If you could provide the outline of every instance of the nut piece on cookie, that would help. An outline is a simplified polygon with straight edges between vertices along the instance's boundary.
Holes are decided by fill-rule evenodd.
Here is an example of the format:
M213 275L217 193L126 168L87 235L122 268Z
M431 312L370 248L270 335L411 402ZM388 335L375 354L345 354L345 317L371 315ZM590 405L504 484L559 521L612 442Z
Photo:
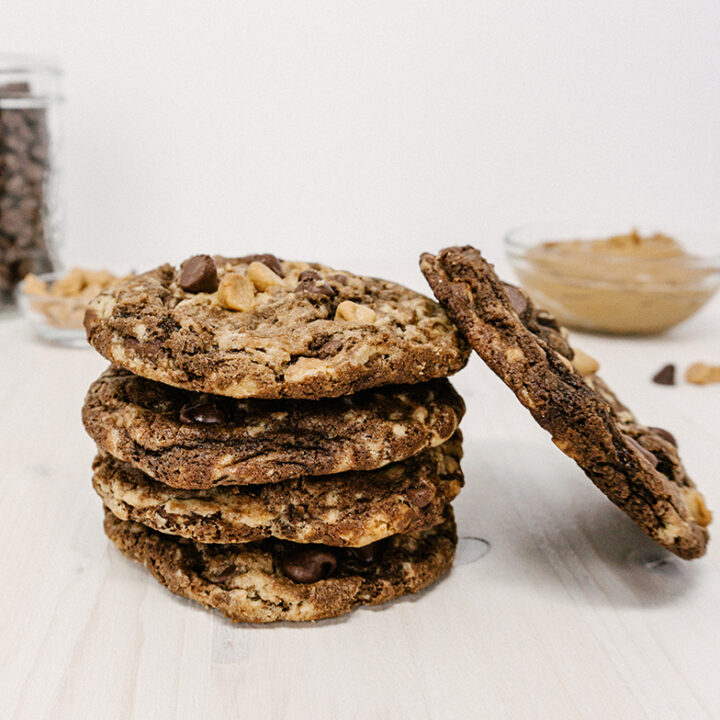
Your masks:
M255 261L262 263L272 270L277 275L282 278L284 275L280 260L274 255L267 253L262 254L255 254L246 256L238 259L237 261L249 264Z
M691 365L686 372L686 380L691 383L696 384L706 384L720 382L720 366L712 366L702 362L698 362Z
M248 267L247 272L247 276L252 282L257 290L262 292L274 286L278 286L283 285L283 280L265 264L257 261L252 261Z
M376 315L375 311L367 307L351 301L343 301L337 307L335 315L335 319L339 321L354 322L370 324L376 320Z
M577 348L573 348L574 354L572 361L572 363L576 370L584 377L595 374L599 368L599 364L597 360L583 351Z
M229 272L224 275L220 282L217 293L218 304L227 309L239 311L248 311L253 309L255 302L255 297L256 291L254 283L246 276L239 273Z
M703 527L707 527L712 521L712 513L707 507L703 494L695 488L684 488L684 494L685 500L692 515L696 522Z

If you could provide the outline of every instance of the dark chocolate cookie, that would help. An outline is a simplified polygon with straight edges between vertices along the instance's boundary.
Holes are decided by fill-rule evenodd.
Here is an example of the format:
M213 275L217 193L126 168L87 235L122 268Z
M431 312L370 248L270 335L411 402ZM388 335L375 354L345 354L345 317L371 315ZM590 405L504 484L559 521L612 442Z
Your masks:
M107 507L120 519L140 522L162 532L181 536L205 543L244 543L272 537L299 543L319 543L338 546L364 546L395 534L430 527L442 521L444 507L459 493L463 483L459 462L462 453L459 435L439 447L429 449L415 457L369 472L351 472L318 478L301 479L265 485L223 487L204 490L174 489L151 479L140 471L103 453L95 459L93 485Z
M214 608L233 621L259 623L315 620L343 615L359 605L378 605L405 594L418 592L450 570L457 541L452 511L448 505L445 522L428 530L394 536L368 551L309 546L301 547L271 541L243 544L202 544L181 538L156 532L141 524L121 520L106 511L105 532L123 554L145 565L158 581L174 593L193 600L209 608Z
M456 429L465 409L462 401L447 380L369 390L347 397L318 400L242 400L194 393L135 376L122 369L110 367L90 386L83 410L85 428L101 449L149 474L152 478L175 487L192 488L274 482L311 475L324 475L352 470L370 470L407 458L447 440Z
M541 426L551 433L554 443L578 463L594 483L653 539L681 557L688 559L700 556L705 552L711 515L701 495L683 469L672 436L666 431L641 425L591 370L584 376L573 363L573 351L567 343L566 334L549 313L536 309L523 291L498 279L493 268L476 249L467 246L446 248L437 257L426 253L421 258L421 268L436 296L476 351L490 367L512 390Z
M179 271L170 264L117 283L90 303L84 320L89 342L110 361L140 376L190 390L241 398L319 398L340 396L383 385L420 382L447 376L464 367L470 350L437 302L392 282L335 271L323 265L281 261L269 255L233 259L203 256L189 259Z

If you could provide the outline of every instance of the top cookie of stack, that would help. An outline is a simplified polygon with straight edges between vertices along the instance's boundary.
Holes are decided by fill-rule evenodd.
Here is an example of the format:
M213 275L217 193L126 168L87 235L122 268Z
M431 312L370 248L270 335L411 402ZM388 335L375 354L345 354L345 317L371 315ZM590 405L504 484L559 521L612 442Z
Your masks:
M281 261L271 255L253 255L235 259L202 255L187 260L179 271L167 264L107 290L90 303L85 321L89 342L110 361L138 375L189 390L241 398L297 398L314 399L351 394L367 388L399 383L416 383L452 374L464 366L470 353L466 342L437 303L408 289L388 281L341 273L319 264Z

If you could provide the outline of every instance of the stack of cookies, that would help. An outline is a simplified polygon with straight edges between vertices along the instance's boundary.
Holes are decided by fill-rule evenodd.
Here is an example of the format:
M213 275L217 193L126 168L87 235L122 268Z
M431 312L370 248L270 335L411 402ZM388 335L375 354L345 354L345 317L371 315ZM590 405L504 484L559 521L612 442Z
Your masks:
M98 447L92 483L105 504L105 532L122 553L140 562L166 587L240 622L303 621L342 615L359 604L378 604L425 587L451 568L457 538L450 503L462 488L460 423L465 406L446 378L466 364L470 348L438 303L394 283L335 271L323 265L281 261L269 254L230 259L203 255L188 259L179 270L169 264L116 284L91 302L85 320L89 342L113 364L90 387L83 410L84 425Z

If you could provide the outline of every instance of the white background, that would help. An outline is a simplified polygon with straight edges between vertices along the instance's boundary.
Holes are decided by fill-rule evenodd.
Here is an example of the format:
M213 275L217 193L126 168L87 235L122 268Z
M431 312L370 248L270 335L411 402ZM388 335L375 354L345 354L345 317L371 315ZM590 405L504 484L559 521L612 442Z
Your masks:
M66 72L67 193L69 221L65 260L138 267L198 251L244 252L259 249L382 273L384 259L406 260L414 270L418 251L469 241L498 259L500 237L510 226L540 220L605 219L667 227L720 227L720 3L667 0L572 2L369 0L210 1L2 0L0 50L57 55Z

